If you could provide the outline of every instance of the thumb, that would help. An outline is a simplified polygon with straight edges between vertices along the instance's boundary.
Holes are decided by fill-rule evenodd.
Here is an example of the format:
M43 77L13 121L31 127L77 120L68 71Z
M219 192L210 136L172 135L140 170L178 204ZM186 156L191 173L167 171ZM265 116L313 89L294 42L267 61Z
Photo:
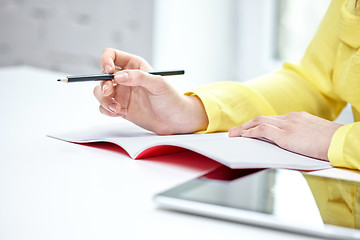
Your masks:
M138 87L142 87L146 89L150 92L155 95L159 94L163 91L166 86L166 82L164 78L160 76L156 75L153 75L143 71L139 70L124 70L116 73L115 73L114 77L114 81L119 84L127 86Z

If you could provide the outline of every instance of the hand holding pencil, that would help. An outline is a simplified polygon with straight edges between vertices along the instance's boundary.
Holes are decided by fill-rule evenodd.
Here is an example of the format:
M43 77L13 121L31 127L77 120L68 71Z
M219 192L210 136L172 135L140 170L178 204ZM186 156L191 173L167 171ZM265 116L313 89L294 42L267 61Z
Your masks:
M144 128L159 134L191 133L197 131L207 128L208 120L204 108L200 100L194 96L189 96L181 94L169 85L165 79L160 75L148 74L154 71L149 64L140 57L117 50L108 48L104 50L101 56L100 64L105 74L113 74L113 80L102 81L94 90L94 94L100 104L100 112L106 115L114 117L123 117L132 122ZM119 66L122 70L118 72L115 66Z

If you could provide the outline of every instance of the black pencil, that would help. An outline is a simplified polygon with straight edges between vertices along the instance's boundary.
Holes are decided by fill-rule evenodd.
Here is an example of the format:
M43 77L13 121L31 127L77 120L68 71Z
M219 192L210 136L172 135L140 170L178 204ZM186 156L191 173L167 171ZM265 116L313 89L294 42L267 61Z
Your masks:
M114 79L114 74L96 74L94 75L84 75L70 76L63 78L57 80L57 81L64 82L78 82L91 81L95 81L110 80ZM167 76L176 75L180 75L185 73L185 71L183 70L170 70L168 71L152 71L148 72L149 74L156 75Z

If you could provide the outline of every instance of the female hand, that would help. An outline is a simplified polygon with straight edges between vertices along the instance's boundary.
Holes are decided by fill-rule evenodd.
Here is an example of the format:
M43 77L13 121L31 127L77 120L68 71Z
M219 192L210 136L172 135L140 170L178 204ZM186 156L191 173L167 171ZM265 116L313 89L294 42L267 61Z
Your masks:
M149 74L145 71L152 71L151 67L146 61L139 57L115 49L107 48L102 52L100 64L105 73L115 73L114 81L105 81L94 88L94 95L100 103L100 112L109 116L117 117L120 116L142 127L159 134L164 134L187 133L198 131L206 128L208 121L204 108L200 100L194 96L186 96L175 91L166 81L163 77ZM118 71L115 66L119 67L122 69Z
M278 116L267 116L269 117L260 116L242 125L229 129L229 137L234 137L238 136L254 138L265 138L272 141L282 148L304 155L323 160L328 160L328 155L327 155L331 140L336 130L343 125L317 117L306 112L296 112Z

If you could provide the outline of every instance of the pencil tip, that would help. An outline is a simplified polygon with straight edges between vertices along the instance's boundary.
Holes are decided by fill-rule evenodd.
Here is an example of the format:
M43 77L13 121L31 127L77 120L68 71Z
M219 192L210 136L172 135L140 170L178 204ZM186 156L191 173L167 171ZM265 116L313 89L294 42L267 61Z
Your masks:
M68 78L60 78L62 79L58 79L57 81L62 82L68 82Z

